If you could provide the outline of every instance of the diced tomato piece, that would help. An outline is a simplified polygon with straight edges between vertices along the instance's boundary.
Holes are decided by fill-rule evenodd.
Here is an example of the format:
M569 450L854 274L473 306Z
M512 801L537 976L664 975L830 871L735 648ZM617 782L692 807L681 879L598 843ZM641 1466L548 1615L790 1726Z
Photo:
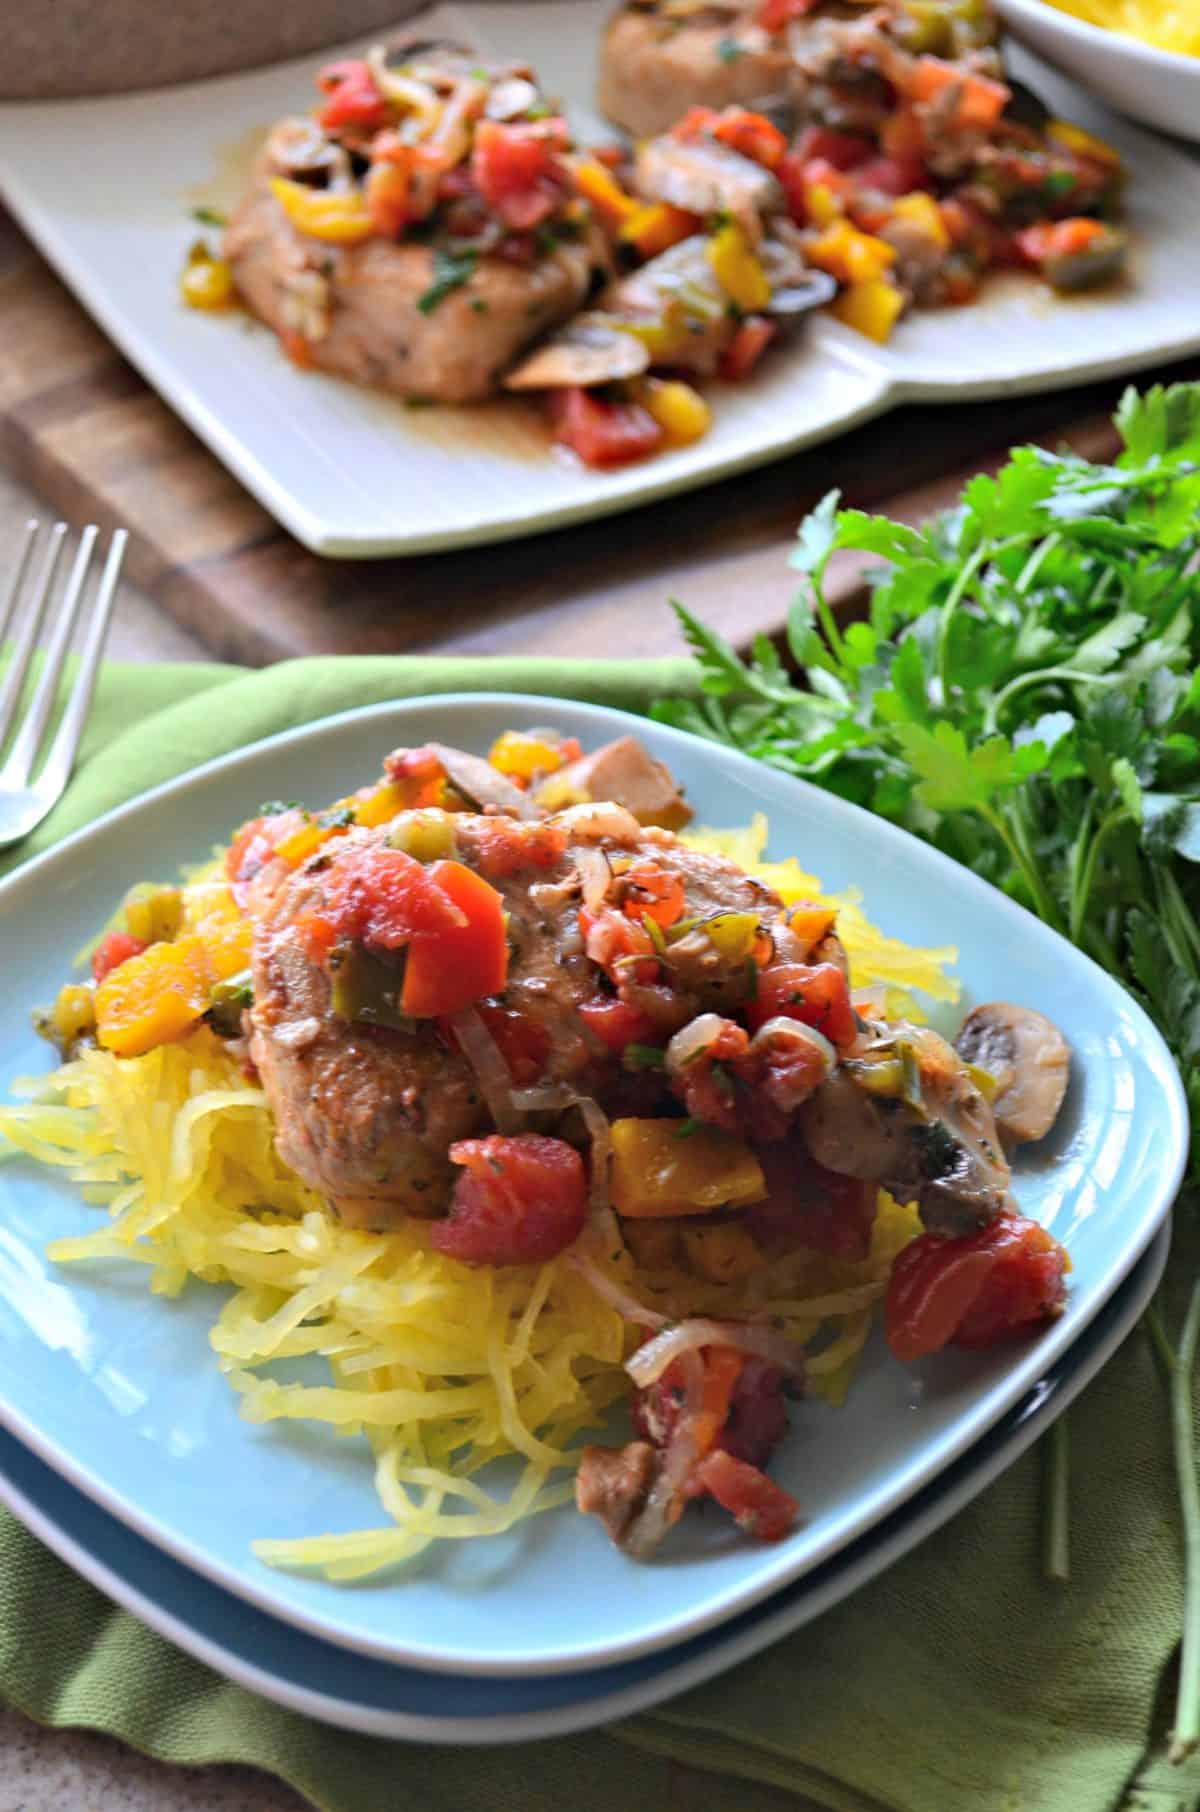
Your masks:
M763 114L740 108L730 108L718 116L711 128L713 137L744 156L772 170L777 167L788 148L788 142L784 134Z
M857 1036L857 1027L846 978L835 964L824 963L819 965L779 964L762 971L759 977L757 997L746 1013L753 1030L775 1015L794 1018L819 1030L839 1049L849 1048Z
M638 461L657 451L665 440L665 431L646 409L637 403L605 401L583 387L570 387L551 393L551 414L556 440L571 449L588 466L601 469Z
M761 1542L781 1541L795 1528L800 1512L799 1504L791 1495L759 1469L718 1447L706 1456L692 1474L692 1485L712 1497L731 1514L742 1531Z
M929 178L923 159L910 157L877 156L857 167L854 173L856 181L863 189L875 190L896 198L928 186Z
M465 1169L456 1185L448 1219L434 1223L430 1234L433 1249L469 1264L509 1265L542 1262L556 1256L578 1238L587 1217L587 1178L581 1155L562 1140L531 1134L464 1140L449 1147L450 1160Z
M733 1133L739 1132L745 1105L736 1095L729 1068L741 1075L749 1047L749 1036L744 1027L729 1019L721 1018L712 1038L700 1052L684 1065L672 1079L673 1090L690 1117Z
M1066 1252L1043 1227L1023 1217L1006 1214L977 1233L956 1240L925 1233L905 1247L893 1265L885 1312L886 1339L897 1357L907 1362L937 1351L952 1341L970 1347L986 1347L1057 1316L1065 1295Z
M532 821L519 822L498 816L478 822L473 832L479 869L493 878L507 877L525 868L550 869L556 866L565 855L566 833L560 826Z
M545 1027L537 1020L515 1009L496 1004L483 1003L478 1008L479 1014L504 1058L515 1086L526 1087L537 1081L543 1073L549 1053L550 1039Z
M1103 235L1106 229L1099 221L1085 217L1074 217L1058 221L1037 223L1014 235L1015 244L1022 258L1032 265L1039 266L1047 259L1069 257L1084 251L1096 238Z
M828 1171L811 1159L795 1140L760 1144L754 1148L763 1170L768 1192L765 1200L752 1204L747 1211L749 1229L757 1241L769 1251L788 1252L801 1246L841 1260L862 1261L869 1251L871 1231L878 1210L878 1186L873 1182L865 1182Z
M322 876L322 903L312 916L329 927L336 938L391 949L401 948L416 938L440 938L467 927L467 916L435 879L437 864L428 869L410 855L385 844L339 851Z
M637 864L621 877L624 888L623 909L626 916L638 923L648 917L665 929L674 924L684 915L686 899L683 883L680 878L650 864Z
M329 97L317 115L319 125L331 130L348 125L370 128L387 126L391 116L388 104L376 85L368 63L362 60L348 59L325 67L317 79L317 87Z
M658 1038L658 1029L653 1020L639 1008L618 998L599 997L578 1007L579 1015L587 1029L611 1051L619 1055L630 1043L654 1043Z
M549 180L557 174L556 152L565 148L570 141L563 119L556 117L541 121L506 123L484 119L476 126L470 171L483 200L517 232L529 231L547 217L560 199L560 192Z
M114 930L106 935L93 953L91 961L93 975L97 983L102 982L106 977L130 958L141 954L148 946L146 942L124 931Z
M644 927L611 908L600 908L594 914L583 907L579 913L579 925L588 958L604 971L619 989L624 980L651 985L658 979L659 966L653 941Z
M694 139L710 131L719 117L717 110L708 106L695 104L689 107L670 132L670 136L682 141Z
M757 22L768 32L775 33L783 31L790 22L805 16L821 4L821 0L762 0L757 15Z
M265 829L268 820L262 816L246 822L234 837L225 855L224 866L227 878L234 883L249 881L270 857L273 847Z
M727 381L740 382L748 378L777 332L777 324L763 316L751 315L740 322L732 340L720 359L719 375Z
M838 171L849 171L864 163L872 154L873 147L870 139L860 135L841 132L824 126L810 125L803 130L792 153L803 163L818 158L824 159Z
M508 946L502 896L473 870L454 860L439 860L424 871L429 883L458 914L460 923L427 933L413 935L409 946L401 995L402 1012L419 1018L448 1017L479 1000L502 990L507 979Z

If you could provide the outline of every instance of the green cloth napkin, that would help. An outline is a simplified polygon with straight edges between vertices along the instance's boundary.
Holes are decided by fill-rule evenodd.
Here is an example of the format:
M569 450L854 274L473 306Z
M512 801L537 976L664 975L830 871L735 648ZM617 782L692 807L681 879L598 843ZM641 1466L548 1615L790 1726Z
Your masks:
M870 1586L790 1638L711 1684L603 1732L518 1747L458 1751L393 1744L326 1728L256 1698L183 1655L76 1577L9 1516L0 1514L0 1694L41 1722L101 1729L161 1759L183 1763L248 1762L281 1776L327 1812L443 1812L654 1812L670 1804L719 1812L782 1812L808 1798L842 1812L1190 1812L1200 1803L1200 1761L1172 1770L1162 1758L1178 1636L1182 1575L1166 1409L1146 1340L1135 1334L1071 1412L1072 1578L1066 1587L1045 1583L1039 1569L1039 1458L1031 1452L958 1517ZM103 675L79 770L61 807L19 854L24 858L148 786L260 736L364 702L456 689L528 690L644 708L658 691L692 683L687 663L368 658L291 661L257 674L224 667L109 667ZM1200 1258L1200 1241L1189 1228L1178 1234L1167 1294L1171 1315Z

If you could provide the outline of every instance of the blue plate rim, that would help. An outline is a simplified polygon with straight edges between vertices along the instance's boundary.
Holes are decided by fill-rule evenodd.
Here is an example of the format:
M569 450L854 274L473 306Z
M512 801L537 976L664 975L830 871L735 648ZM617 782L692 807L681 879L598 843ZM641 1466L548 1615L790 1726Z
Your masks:
M611 706L541 694L460 691L362 705L306 722L213 758L114 808L0 881L0 915L102 835L108 838L152 809L218 776L235 777L265 755L387 720L403 721L421 713L543 710L547 704L610 733L636 732L724 766L764 790L811 797L888 848L917 850L934 875L944 875L957 892L960 911L972 898L985 899L1022 927L1059 944L1136 1023L1148 1058L1153 1054L1163 1087L1164 1138L1174 1155L1154 1202L1085 1316L1065 1317L1016 1362L1006 1381L958 1419L954 1438L946 1440L939 1464L948 1465L986 1432L1086 1328L1141 1256L1168 1212L1182 1177L1187 1155L1187 1116L1181 1081L1164 1041L1140 1005L1088 957L1015 902L951 858L862 808L728 748ZM811 1556L793 1573L784 1568L710 1595L702 1610L628 1642L490 1657L412 1642L383 1641L361 1632L344 1632L333 1618L275 1598L268 1583L235 1574L126 1500L40 1431L0 1390L0 1423L79 1489L148 1539L252 1604L340 1647L435 1671L501 1677L550 1671L576 1672L625 1662L708 1630L771 1596L829 1557L823 1552ZM835 1551L882 1519L928 1482L928 1473L883 1491L862 1529L834 1544Z

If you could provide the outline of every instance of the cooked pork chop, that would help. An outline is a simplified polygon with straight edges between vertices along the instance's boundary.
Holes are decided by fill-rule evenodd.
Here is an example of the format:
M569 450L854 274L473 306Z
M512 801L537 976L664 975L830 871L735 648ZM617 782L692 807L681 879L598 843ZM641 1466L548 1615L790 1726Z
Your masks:
M336 245L305 237L289 220L268 185L277 172L265 155L249 190L230 221L223 248L239 292L251 310L283 338L301 362L404 397L455 403L485 399L524 348L582 307L606 258L597 239L589 235L559 242L528 267L481 255L467 279L431 306L421 307L440 281L437 252L428 244L375 237L358 244Z

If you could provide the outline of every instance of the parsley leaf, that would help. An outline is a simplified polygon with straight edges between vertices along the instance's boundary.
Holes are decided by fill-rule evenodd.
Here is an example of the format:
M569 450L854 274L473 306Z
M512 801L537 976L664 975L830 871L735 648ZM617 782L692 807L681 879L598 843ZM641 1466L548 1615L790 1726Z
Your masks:
M440 247L434 251L432 283L417 301L418 310L424 315L430 315L450 293L467 283L477 268L479 254L473 249L456 254Z

